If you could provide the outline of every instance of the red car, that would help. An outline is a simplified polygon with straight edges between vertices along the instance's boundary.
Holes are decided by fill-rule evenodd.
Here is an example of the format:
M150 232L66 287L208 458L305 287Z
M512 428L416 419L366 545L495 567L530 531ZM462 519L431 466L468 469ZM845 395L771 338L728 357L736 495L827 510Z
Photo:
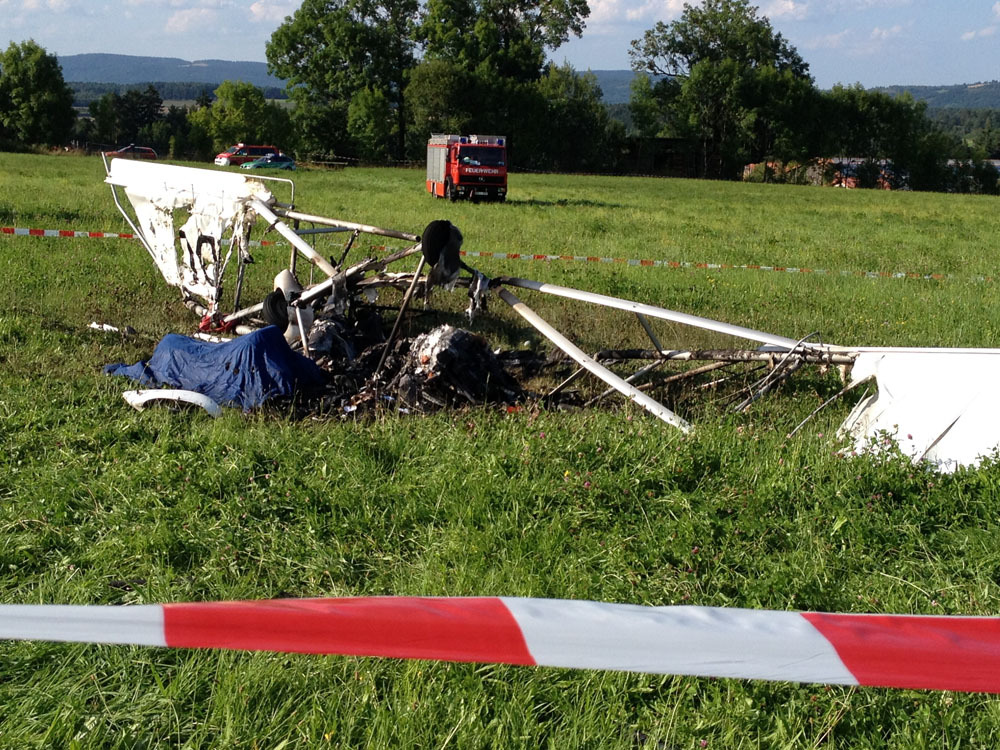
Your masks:
M250 145L242 143L237 143L215 157L214 164L220 166L233 166L242 165L270 154L279 154L281 150L271 145Z
M114 151L105 151L104 155L108 157L117 158L146 159L154 160L158 158L156 152L151 148L138 146L131 144Z

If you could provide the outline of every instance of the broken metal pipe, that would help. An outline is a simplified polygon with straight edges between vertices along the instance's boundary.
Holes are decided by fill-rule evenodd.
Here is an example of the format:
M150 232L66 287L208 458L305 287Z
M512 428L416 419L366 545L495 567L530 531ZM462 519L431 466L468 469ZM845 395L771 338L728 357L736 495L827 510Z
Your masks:
M554 344L584 368L660 419L688 434L692 429L691 425L658 402L623 380L581 350L538 315L509 291L501 287L498 291L499 297Z

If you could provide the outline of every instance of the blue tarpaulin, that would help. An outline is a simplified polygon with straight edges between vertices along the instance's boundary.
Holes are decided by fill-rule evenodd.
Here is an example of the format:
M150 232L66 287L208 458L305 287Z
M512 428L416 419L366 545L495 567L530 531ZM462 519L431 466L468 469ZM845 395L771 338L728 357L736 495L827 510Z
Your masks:
M115 364L104 367L107 374L126 376L146 386L162 385L195 391L204 394L219 403L238 406L245 410L258 406L272 398L290 395L298 388L322 385L325 381L323 371L311 360L291 350L279 329L273 325L227 342L211 343L176 334L168 334L157 345L151 358L133 365Z

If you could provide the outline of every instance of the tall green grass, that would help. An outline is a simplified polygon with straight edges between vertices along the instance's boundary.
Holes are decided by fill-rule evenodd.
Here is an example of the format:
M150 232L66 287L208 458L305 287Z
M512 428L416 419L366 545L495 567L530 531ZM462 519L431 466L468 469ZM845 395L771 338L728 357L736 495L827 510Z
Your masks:
M742 415L728 414L707 396L677 404L698 430L686 438L632 408L572 413L478 409L356 422L300 420L274 409L247 416L231 409L215 421L198 412L132 411L119 397L126 383L100 374L103 364L147 357L160 334L192 329L194 321L136 243L118 240L0 237L0 564L0 601L7 603L140 603L214 599L383 594L544 596L631 602L842 611L993 615L998 609L1000 476L995 462L950 476L935 475L893 456L845 458L831 437L850 404L833 404L792 440L786 434L840 385L833 376L807 372ZM1000 703L989 696L372 659L183 651L25 642L0 644L0 747L702 747L995 747ZM467 249L953 274L941 281L638 268L577 263L476 262L486 273L520 275L610 293L797 337L816 331L835 343L996 346L999 327L990 283L999 221L993 199L626 178L513 175L506 205L448 204L426 196L418 170L297 172L298 205L311 212L417 232L430 218L451 218L465 233ZM0 155L0 226L124 231L94 159ZM643 341L629 316L526 293L520 295L588 349ZM476 327L505 344L541 341L496 301ZM714 344L713 338L664 324L656 329L667 346ZM258 289L287 257L287 248L260 248ZM140 335L128 339L87 330L90 320L133 325ZM458 320L463 297L437 293L434 300Z

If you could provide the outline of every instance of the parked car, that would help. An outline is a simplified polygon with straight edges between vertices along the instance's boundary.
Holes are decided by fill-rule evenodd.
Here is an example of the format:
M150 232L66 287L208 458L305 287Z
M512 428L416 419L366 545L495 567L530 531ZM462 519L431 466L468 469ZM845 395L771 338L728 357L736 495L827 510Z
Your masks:
M276 154L281 153L279 149L271 145L250 145L242 143L237 143L215 157L214 164L220 166L231 166L240 165L252 161L269 154Z
M118 158L147 159L154 160L158 158L155 150L149 147L136 146L134 143L113 151L105 151L104 155L110 158Z
M296 168L295 161L289 156L282 154L269 154L256 160L245 163L241 165L241 169L280 169L293 170Z

